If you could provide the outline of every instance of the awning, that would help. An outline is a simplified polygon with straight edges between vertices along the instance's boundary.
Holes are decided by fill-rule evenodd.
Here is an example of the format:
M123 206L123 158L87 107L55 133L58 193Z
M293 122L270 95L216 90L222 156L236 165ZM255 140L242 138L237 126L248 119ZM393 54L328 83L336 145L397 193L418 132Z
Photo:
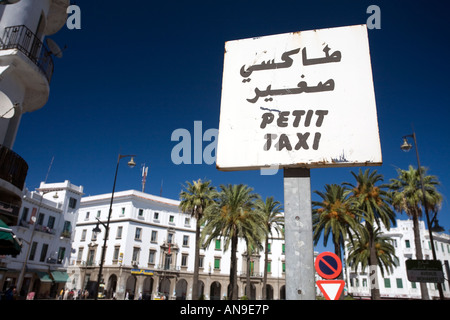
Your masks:
M0 255L16 255L20 254L21 250L21 246L18 240L15 236L11 229L1 220L0 221Z
M49 273L48 272L40 271L34 271L38 276L41 282L53 282L52 278L51 278Z
M64 283L68 281L69 277L69 276L66 272L58 271L51 271L51 275L54 281L55 282L60 283Z

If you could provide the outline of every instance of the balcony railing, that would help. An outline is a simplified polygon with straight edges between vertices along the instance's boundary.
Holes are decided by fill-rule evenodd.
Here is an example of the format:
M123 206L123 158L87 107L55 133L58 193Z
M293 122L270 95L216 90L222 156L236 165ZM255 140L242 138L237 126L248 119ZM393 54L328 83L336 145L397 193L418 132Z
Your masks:
M51 52L33 32L24 25L5 27L3 36L0 42L0 50L17 49L26 55L33 63L37 65L50 84L54 66Z
M23 158L8 148L4 146L0 145L0 179L7 181L21 190L22 190L24 185L27 174L28 169L28 165Z

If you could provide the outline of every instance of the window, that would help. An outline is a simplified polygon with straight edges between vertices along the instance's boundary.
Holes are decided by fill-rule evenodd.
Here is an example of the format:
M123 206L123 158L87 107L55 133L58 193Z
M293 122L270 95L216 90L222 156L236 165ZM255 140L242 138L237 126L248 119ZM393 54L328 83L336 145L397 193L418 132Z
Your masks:
M384 284L385 288L391 288L390 279L388 278L384 278Z
M188 259L188 254L182 254L181 262L181 266L186 267L187 267Z
M175 216L171 215L169 217L169 222L170 224L174 224L174 217Z
M168 233L167 243L168 242L170 244L174 243L173 242L173 236L175 236L171 233Z
M418 288L417 287L415 282L411 282L411 287L414 289Z
M282 254L285 254L285 245L283 242L282 247Z
M88 220L90 215L90 212L86 212L85 216L85 220Z
M40 262L44 262L47 254L48 248L48 244L43 244L41 251L40 260Z
M117 229L116 235L116 239L121 239L122 237L123 227L121 226L120 225Z
M199 259L199 268L203 268L204 258L204 256L200 256Z
M214 269L216 270L220 270L220 266L221 258L214 258Z
M139 217L143 217L143 209L139 209L138 216Z
M95 249L90 249L88 255L87 264L88 266L92 266L94 265L95 253Z
M362 282L362 286L365 287L367 287L367 279L365 278L363 278Z
M69 205L68 203L69 208L75 209L77 204L77 199L70 197L69 200Z
M86 239L87 230L85 229L83 230L82 231L81 240L79 241L85 241Z
M151 249L149 253L149 257L148 262L150 264L155 264L156 251L152 249Z
M21 220L25 222L27 221L28 217L29 208L25 207L23 209Z
M81 261L82 259L84 248L82 247L80 247L78 251L77 257L77 261Z
M101 210L98 210L97 213L97 218L100 218L101 214Z
M37 225L41 225L42 227L44 219L45 215L42 213L40 213L37 221Z
M30 252L29 260L34 260L35 255L37 248L37 242L33 242Z
M267 266L267 273L271 273L271 261L268 261Z
M125 207L122 207L121 210L121 215L125 215Z
M282 263L282 273L285 273L286 269L286 266L284 260Z
M410 248L410 241L409 240L405 240L405 244L406 248Z
M271 253L271 243L268 243L268 249L267 247L268 253Z
M138 262L139 258L140 247L139 249L139 247L135 247L133 248L132 261Z
M216 239L215 244L215 250L221 250L221 241L220 239Z
M141 240L141 236L142 228L136 227L135 234L135 240Z
M183 246L188 246L189 244L189 236L185 235L183 237Z
M151 242L157 242L157 231L153 230L151 233Z
M50 216L49 217L47 225L48 228L52 229L54 228L55 218L56 217Z
M155 220L159 220L159 212L154 212L153 219Z
M184 222L185 226L190 226L190 218L186 217L188 218L185 218L185 224Z
M65 256L65 252L66 248L64 247L60 247L58 251L58 255L57 262L58 264L62 264L63 261Z
M396 280L397 288L403 288L402 279L401 278L397 278Z
M115 246L114 248L113 257L113 261L118 261L119 258L120 246Z

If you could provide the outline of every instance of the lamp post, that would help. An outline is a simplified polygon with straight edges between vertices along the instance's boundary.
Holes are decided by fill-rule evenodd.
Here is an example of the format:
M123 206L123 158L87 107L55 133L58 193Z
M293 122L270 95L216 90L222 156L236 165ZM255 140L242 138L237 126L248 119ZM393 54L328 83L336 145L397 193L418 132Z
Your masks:
M432 231L432 222L430 220L427 203L425 193L425 189L421 167L418 149L416 137L414 130L413 133L409 135L403 136L404 141L400 148L407 153L413 146L408 142L407 138L412 138L414 143L418 165L418 170L420 179L422 194L422 199L423 205L425 212L430 240L431 244L433 259L434 260L438 261L436 255ZM440 299L442 300L444 299L442 287L438 281L437 285ZM433 218L433 222L436 218L436 214ZM437 224L437 219L436 222Z
M105 231L104 242L102 249L100 265L94 298L96 301L98 298L98 293L99 287L102 277L103 266L105 258L106 250L106 244L108 237L110 220L112 211L112 207L114 196L115 189L118 170L120 161L122 158L131 157L131 159L128 163L129 167L133 168L136 164L134 160L135 155L123 155L119 154L116 167L114 180L109 210L108 217L106 225L99 220L96 226L92 231L96 233L102 232L99 227L99 222L105 227Z

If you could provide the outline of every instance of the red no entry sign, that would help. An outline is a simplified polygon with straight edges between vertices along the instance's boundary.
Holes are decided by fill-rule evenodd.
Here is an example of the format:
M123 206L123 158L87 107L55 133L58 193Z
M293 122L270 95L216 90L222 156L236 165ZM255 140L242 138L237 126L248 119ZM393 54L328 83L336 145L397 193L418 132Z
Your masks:
M325 252L318 255L315 262L315 268L317 272L322 278L327 279L333 279L337 277L341 273L342 269L342 264L338 256L331 252Z

